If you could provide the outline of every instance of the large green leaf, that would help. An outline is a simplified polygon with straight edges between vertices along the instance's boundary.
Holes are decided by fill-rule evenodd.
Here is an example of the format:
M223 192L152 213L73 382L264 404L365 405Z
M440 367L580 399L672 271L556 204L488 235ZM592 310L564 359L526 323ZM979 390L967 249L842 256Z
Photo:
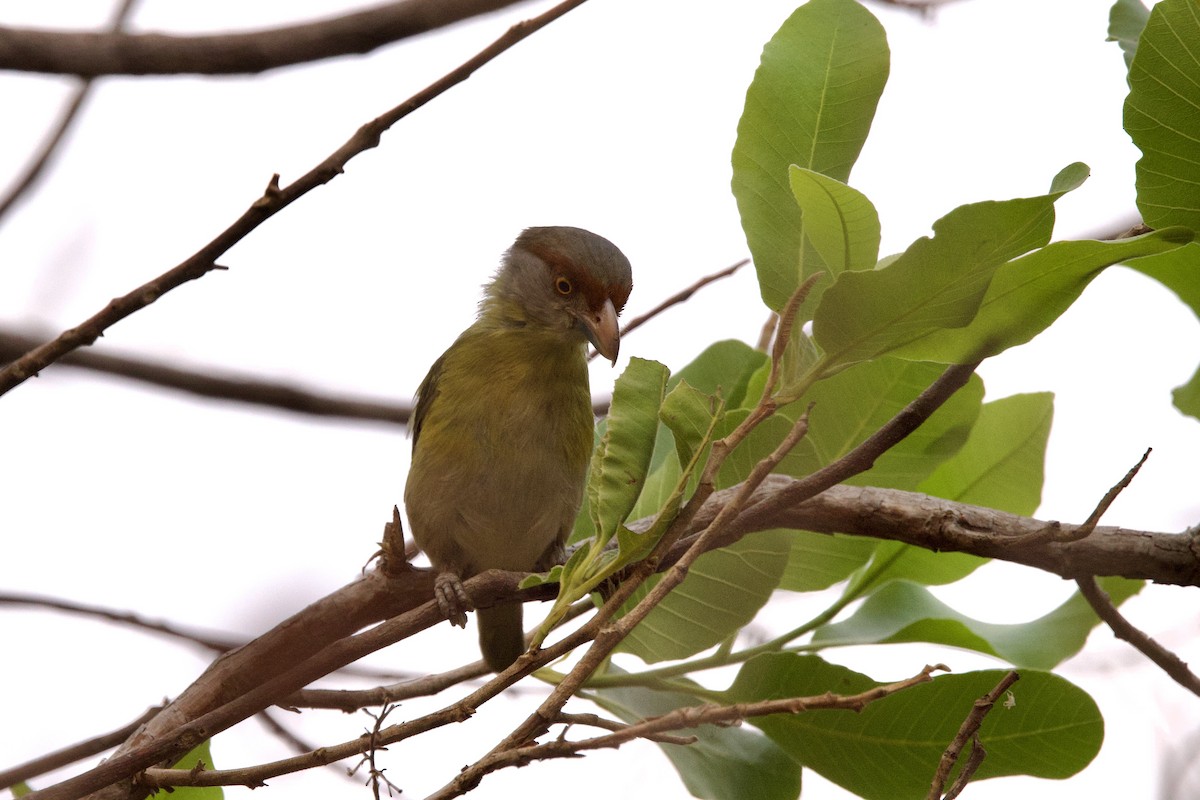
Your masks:
M1045 245L1051 236L1054 220L1053 202L1087 178L1087 166L1073 163L1057 175L1049 193L1036 197L962 205L933 224L934 237L921 237L889 265L873 270L843 272L825 293L815 312L813 332L817 345L823 349L831 369L874 358L942 329L966 326L975 316L997 269L1011 259Z
M775 715L751 720L796 760L867 800L915 800L925 797L940 757L977 699L992 689L1006 673L997 670L943 676L869 705L862 711L818 710L788 715ZM1085 692L1053 674L1027 670L1012 690L1014 703L999 703L984 719L979 735L987 754L974 779L1020 774L1059 779L1076 774L1096 756L1103 738L1103 721L1094 702ZM746 663L724 698L730 702L750 702L775 698L816 696L829 692L852 695L879 685L864 675L811 656L776 654L757 656Z
M1193 242L1181 248L1157 255L1132 261L1127 265L1160 282L1175 293L1200 319L1200 243ZM1200 367L1187 383L1176 388L1173 393L1174 404L1182 412L1200 420Z
M1138 41L1148 19L1150 12L1140 0L1116 0L1110 11L1107 41L1117 41L1123 53L1127 70L1131 65L1137 50Z
M965 444L917 487L920 492L960 502L982 505L1025 515L1033 514L1040 502L1045 452L1053 413L1052 394L1029 394L1010 397L984 404ZM875 587L891 580L907 579L926 585L939 585L961 580L988 560L967 553L936 552L898 542L879 542L870 563L861 570Z
M784 572L780 582L780 588L800 592L819 591L845 579L869 561L879 542L871 538L850 536L820 534L808 531L792 531L792 542Z
M796 165L845 182L866 138L889 71L889 54L884 29L869 11L853 0L811 0L796 10L764 47L761 62L748 89L732 155L734 193L765 303L778 311L810 272L801 272L800 262L805 244L805 222L791 191L788 167ZM812 269L821 269L814 255Z
M658 744L675 767L688 790L693 796L707 800L743 800L747 798L766 800L795 800L801 793L801 767L767 737L751 727L723 727L705 725L679 733L698 737L691 745ZM676 709L700 705L703 701L699 697L681 692L659 691L632 687L591 690L587 696L600 706L629 723L668 713Z
M810 431L803 444L813 448L818 467L840 458L895 415L944 371L942 366L884 358L854 366L815 385L805 399L815 403L810 414ZM916 431L877 460L870 470L851 479L851 483L912 490L964 444L980 410L984 389L978 376L973 378ZM877 547L889 545L867 538L823 535L796 531L780 588L803 592L825 588L851 575L868 561ZM780 471L796 475L806 474L814 469L802 460L782 463Z
M948 363L967 363L995 355L1011 347L1027 342L1050 325L1075 301L1090 282L1106 267L1132 259L1175 250L1192 240L1193 234L1186 229L1177 227L1117 241L1064 241L1054 243L1002 265L996 272L972 321L964 327L938 329L892 352L899 357Z
M858 364L814 385L804 398L804 402L813 402L807 439L811 444L822 467L843 456L890 420L941 375L945 366L886 358ZM879 458L871 469L852 479L851 483L912 490L941 463L958 451L966 439L979 413L983 397L983 383L976 375L956 393L919 428Z
M745 536L738 543L704 554L693 564L686 579L667 596L618 646L618 650L632 653L648 663L688 657L723 641L747 624L767 601L779 582L790 543L787 531L763 531ZM640 600L659 578L654 578L638 589L629 602L630 606Z
M945 462L920 484L919 491L960 502L984 506L1023 515L1032 515L1040 503L1044 474L1045 451L1053 417L1053 393L1031 393L1015 395L985 404L967 442L955 457Z
M1124 127L1143 154L1136 166L1137 204L1145 223L1153 228L1180 225L1200 231L1200 113L1200 10L1194 0L1164 0L1154 6L1140 38L1129 72L1130 91L1124 107Z
M995 656L1019 667L1051 669L1080 650L1099 620L1085 599L1077 592L1060 606L1042 617L1021 624L997 624L982 622L961 614L940 601L921 585L910 581L894 581L877 591L847 620L818 629L812 642L823 647L902 642L930 642L959 647ZM1143 582L1118 578L1104 578L1101 583L1116 605L1142 589Z

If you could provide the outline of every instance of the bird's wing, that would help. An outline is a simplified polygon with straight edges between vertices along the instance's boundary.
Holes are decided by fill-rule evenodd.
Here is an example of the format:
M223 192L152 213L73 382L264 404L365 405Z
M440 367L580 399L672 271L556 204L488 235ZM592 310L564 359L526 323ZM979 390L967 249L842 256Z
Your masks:
M445 353L434 362L426 376L418 387L415 406L410 423L410 429L414 452L415 450L423 423L438 394L438 379L442 371L446 355Z

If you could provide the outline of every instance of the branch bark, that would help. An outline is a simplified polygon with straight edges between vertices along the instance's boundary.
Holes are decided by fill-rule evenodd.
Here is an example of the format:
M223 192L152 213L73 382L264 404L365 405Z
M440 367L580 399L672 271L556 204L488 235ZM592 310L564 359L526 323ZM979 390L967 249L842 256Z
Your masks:
M124 747L122 752L85 774L28 796L33 800L74 798L116 783L102 798L137 797L129 777L175 753L181 756L192 745L276 702L339 665L442 621L432 600L433 573L414 569L401 579L389 580L378 570L322 599L244 647L224 655ZM753 531L780 527L890 539L934 550L952 550L1024 564L1068 577L1083 575L1119 575L1177 585L1200 586L1200 539L1194 531L1172 534L1100 526L1083 540L1069 540L1078 526L1038 520L897 490L838 485L791 507L783 503L804 480L769 475L747 500L742 511L721 536L705 540L705 548L722 547ZM475 605L484 607L510 600L550 599L555 587L546 585L518 592L521 574L490 571L466 583ZM688 525L689 536L677 541L670 555L682 555L737 494L740 486L714 492ZM1012 547L1007 542L1041 530L1060 531L1062 535L1024 540L1030 543ZM391 616L390 621L355 637L354 631ZM668 556L660 568L675 562Z
M0 26L0 69L42 73L75 75L86 78L108 75L248 74L345 55L364 54L388 44L510 6L521 0L406 0L326 19L263 30L182 36L154 33L135 34L55 31Z

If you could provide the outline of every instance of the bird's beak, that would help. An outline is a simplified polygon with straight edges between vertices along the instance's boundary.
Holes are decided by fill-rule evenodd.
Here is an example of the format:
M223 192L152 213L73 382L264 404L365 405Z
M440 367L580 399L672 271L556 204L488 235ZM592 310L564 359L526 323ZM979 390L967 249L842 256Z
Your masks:
M601 355L615 364L618 355L620 337L616 311L612 299L607 299L598 312L584 315L583 320L590 341Z

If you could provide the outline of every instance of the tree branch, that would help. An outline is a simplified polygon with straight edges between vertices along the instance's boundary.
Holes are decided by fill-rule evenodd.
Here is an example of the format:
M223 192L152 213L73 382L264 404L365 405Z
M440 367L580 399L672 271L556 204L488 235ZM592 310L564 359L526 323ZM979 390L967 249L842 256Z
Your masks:
M171 366L154 359L99 350L78 350L66 354L57 360L58 364L124 378L203 397L279 409L307 415L399 425L406 425L411 412L411 405L326 393L296 385L261 379L253 376L215 370L190 369ZM0 326L0 364L10 362L35 349L45 339Z
M388 44L515 4L519 0L406 0L325 19L271 29L186 36L155 33L132 34L53 31L0 26L0 69L91 77L114 75L248 74L345 55L364 54Z
M983 750L978 740L977 733L984 719L997 701L1019 678L1019 673L1010 670L992 690L982 697L976 700L952 741L943 753L927 796L927 800L939 800L942 796L943 789L953 767L957 762L969 739L974 739L972 756L979 754L978 758L970 758L952 788L952 796L956 796L969 779L983 758Z
M5 196L0 201L0 221L4 218L21 197L25 195L35 184L51 161L56 151L75 121L89 96L94 82L88 77L77 87L61 114L57 123L25 171ZM110 26L110 35L118 35L131 14L137 0L122 0L115 13Z
M12 787L19 783L54 770L102 753L123 743L135 732L163 709L160 705L149 709L139 717L126 725L111 732L99 735L62 749L44 755L25 763L0 771L0 787Z
M158 744L134 757L118 755L88 773L30 796L41 800L72 798L127 779L182 746L181 756L197 736L213 735L334 669L342 659L353 659L443 621L432 600L433 572L413 569L401 579L388 580L378 570L320 600L242 648L224 655L125 747L135 749L147 741ZM837 532L900 541L933 550L953 550L1025 564L1068 577L1084 574L1118 575L1180 585L1200 585L1200 546L1194 533L1168 534L1098 526L1088 538L1077 541L1042 541L1022 547L1006 547L1003 541L1051 526L1070 533L1079 526L1060 525L903 491L838 485L794 506L782 505L803 480L771 475L747 498L745 506L722 535L704 544L719 548L753 531L782 527L827 533ZM517 591L522 575L492 570L469 580L466 585L475 605L485 607L499 602L551 598L553 584ZM686 527L690 536L680 539L659 567L663 568L688 549L738 492L738 486L714 492ZM555 658L587 638L594 629L541 652L545 658ZM303 666L246 701L238 694L264 684L294 664ZM462 701L476 704L495 691L495 680ZM336 647L331 644L374 622L396 617ZM440 725L453 720L455 711L443 710ZM522 668L527 673L536 662L525 662ZM130 797L127 789L110 796ZM650 519L633 525L644 530ZM508 674L509 683L524 672ZM423 727L435 723L422 717Z
M229 372L174 367L154 359L133 355L80 349L63 355L56 363L129 379L204 397L281 409L303 414L406 426L411 413L411 404L396 403L324 393L312 389ZM625 336L652 318L689 299L703 286L732 274L748 261L743 260L718 272L705 276L662 302L649 311L630 320L621 332ZM6 364L37 348L47 337L0 326L0 364ZM607 412L608 398L593 400L593 409L599 416Z
M364 125L336 151L292 184L280 188L278 174L271 179L263 195L246 210L241 217L201 249L179 265L131 292L110 302L106 307L78 326L18 358L0 371L0 394L5 393L76 348L92 344L107 328L152 303L168 291L219 268L216 260L273 215L314 189L334 179L355 156L378 145L382 134L398 121L470 76L478 69L521 41L581 4L585 0L566 0L538 16L512 26L503 35L470 59L403 103Z
M1129 622L1112 603L1110 598L1091 576L1076 579L1081 593L1095 612L1109 627L1116 637L1129 643L1162 669L1170 678L1195 695L1200 696L1200 677L1190 670L1186 662Z

